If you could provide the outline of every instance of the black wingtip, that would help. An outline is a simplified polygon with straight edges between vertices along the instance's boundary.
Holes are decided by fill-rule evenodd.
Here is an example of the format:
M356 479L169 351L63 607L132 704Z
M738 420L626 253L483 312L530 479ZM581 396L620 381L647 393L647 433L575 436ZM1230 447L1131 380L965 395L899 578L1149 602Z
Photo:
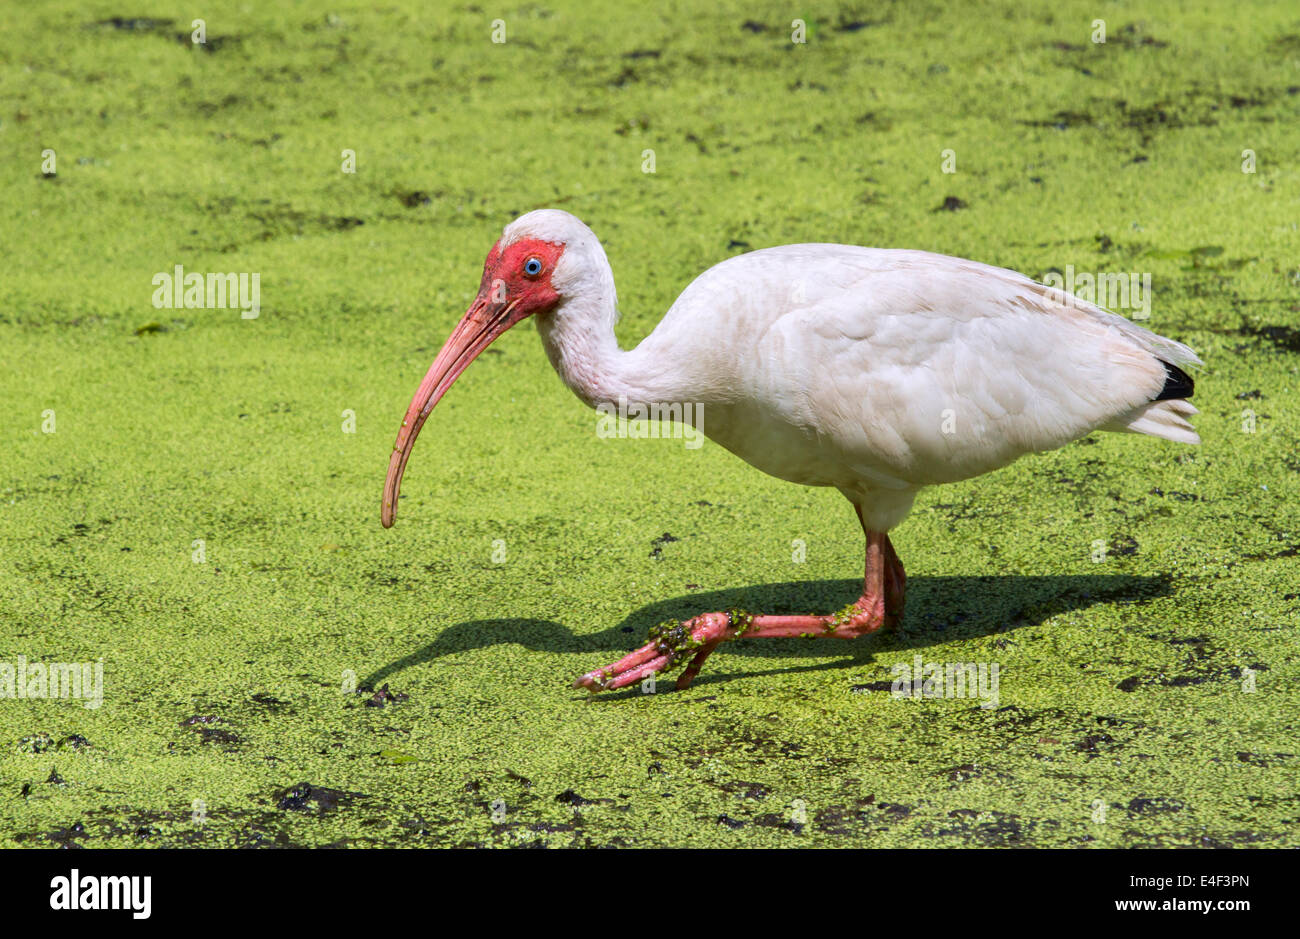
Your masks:
M1194 383L1192 378L1178 367L1164 360L1160 360L1166 371L1167 375L1165 383L1155 401L1192 398L1194 390Z

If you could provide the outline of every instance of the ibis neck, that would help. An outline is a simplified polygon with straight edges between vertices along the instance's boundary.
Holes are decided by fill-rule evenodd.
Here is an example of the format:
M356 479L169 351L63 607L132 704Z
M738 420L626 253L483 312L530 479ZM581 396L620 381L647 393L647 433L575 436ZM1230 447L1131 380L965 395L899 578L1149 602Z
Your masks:
M550 362L563 381L583 402L592 407L605 402L617 403L623 397L630 403L649 403L667 390L651 386L637 366L638 353L620 349L613 329L618 314L613 304L571 299L555 309L537 317L538 328Z

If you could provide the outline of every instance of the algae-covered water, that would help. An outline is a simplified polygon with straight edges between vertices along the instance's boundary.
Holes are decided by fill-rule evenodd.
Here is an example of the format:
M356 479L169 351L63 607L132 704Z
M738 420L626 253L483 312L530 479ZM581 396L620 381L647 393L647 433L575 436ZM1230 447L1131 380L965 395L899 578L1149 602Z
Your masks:
M275 4L111 1L0 6L0 677L90 665L78 699L0 697L0 845L1295 846L1299 843L1300 429L1300 15L1290 3L739 3ZM624 346L638 342L696 273L741 250L805 240L933 249L1048 277L1123 273L1151 286L1118 310L1198 350L1199 447L1103 433L976 480L927 491L893 537L911 578L902 630L851 642L746 640L721 648L689 691L586 696L569 681L639 644L653 623L706 610L832 611L858 595L862 533L842 497L765 477L712 444L598 438L595 420L555 378L531 325L506 336L474 365L435 413L410 464L398 526L379 527L380 494L391 444L412 391L477 286L483 257L508 220L542 205L574 211L600 234L618 277ZM155 276L175 270L257 275L261 308L157 306ZM996 664L997 698L895 698L894 665Z

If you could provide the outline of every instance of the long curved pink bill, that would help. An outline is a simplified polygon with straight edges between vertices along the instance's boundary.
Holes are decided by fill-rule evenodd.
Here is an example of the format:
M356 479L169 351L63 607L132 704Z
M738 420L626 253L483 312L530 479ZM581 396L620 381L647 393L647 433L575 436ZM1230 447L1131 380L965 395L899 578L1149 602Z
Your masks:
M481 291L444 344L417 390L407 410L392 451L384 490L381 520L384 527L389 529L394 524L402 477L417 436L432 410L460 375L484 349L512 324L511 315L514 305L490 300Z

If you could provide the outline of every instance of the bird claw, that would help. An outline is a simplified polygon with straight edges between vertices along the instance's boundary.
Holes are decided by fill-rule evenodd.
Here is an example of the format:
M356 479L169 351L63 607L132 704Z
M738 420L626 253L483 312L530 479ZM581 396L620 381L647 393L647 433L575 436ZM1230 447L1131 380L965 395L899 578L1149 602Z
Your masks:
M704 661L720 643L742 635L754 618L742 610L730 610L725 612L701 614L687 621L669 620L652 627L646 644L618 661L587 673L572 683L574 688L587 688L591 693L622 688L658 673L669 673L690 660L690 665L678 679L676 686L679 690L688 686L702 666Z

